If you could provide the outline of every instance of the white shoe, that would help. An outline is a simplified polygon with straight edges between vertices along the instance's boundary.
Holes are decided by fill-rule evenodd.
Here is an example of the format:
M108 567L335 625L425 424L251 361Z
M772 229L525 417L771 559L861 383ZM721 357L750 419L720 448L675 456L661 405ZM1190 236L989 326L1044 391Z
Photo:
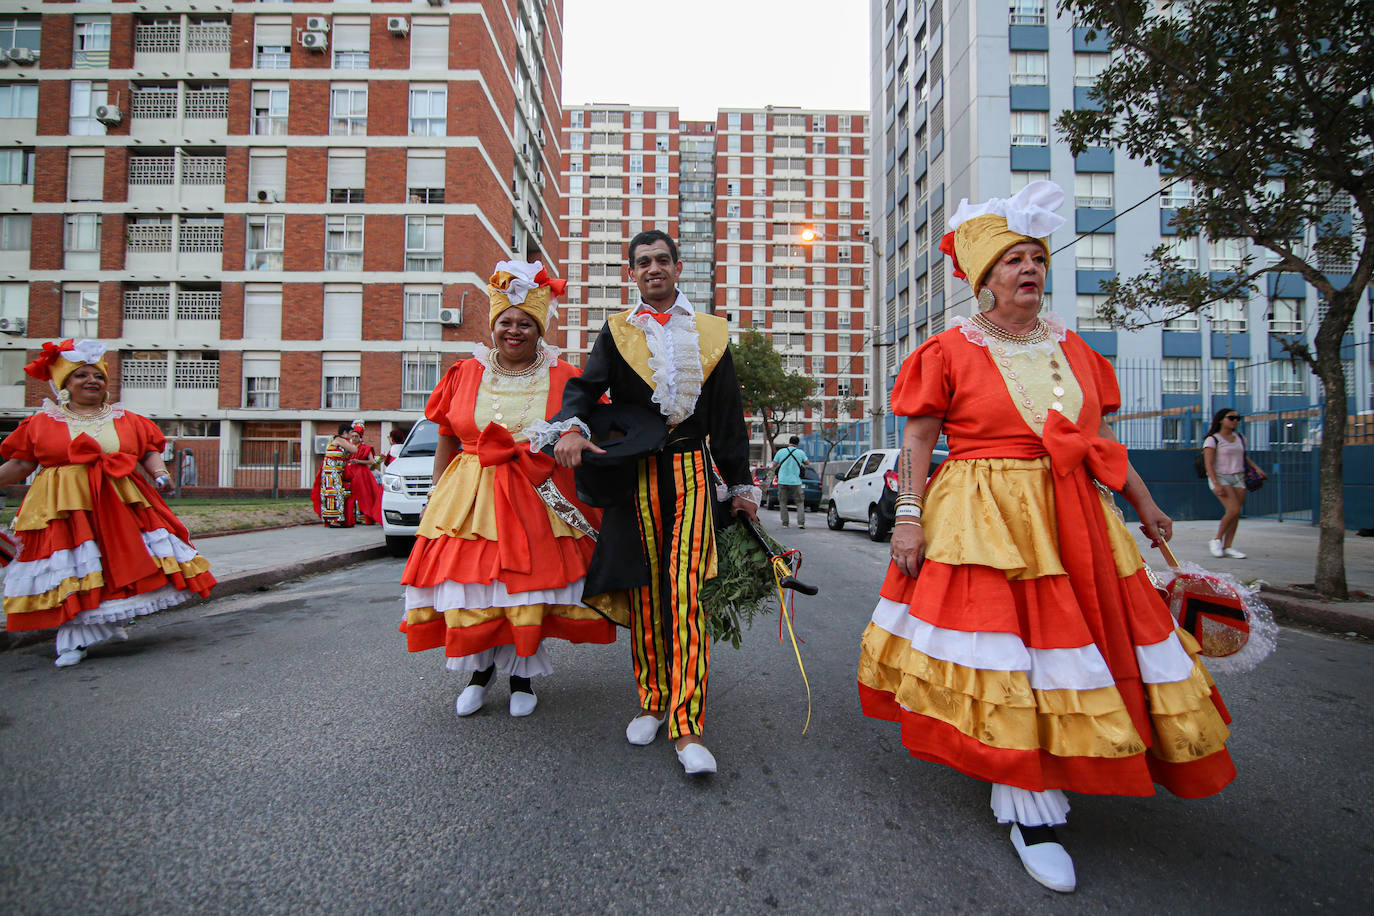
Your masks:
M530 715L534 710L537 704L537 698L535 694L522 691L510 693L509 706L509 714L513 717L522 717Z
M1212 539L1208 544L1211 555L1219 558L1224 556L1225 552L1220 539Z
M86 656L86 651L82 648L64 650L58 656L55 662L56 667L69 667L79 664Z
M1063 893L1073 892L1076 887L1076 877L1071 857L1059 842L1046 842L1026 846L1018 824L1013 824L1010 833L1012 843L1025 869L1034 880L1052 890Z
M460 693L455 705L455 709L458 716L463 717L471 715L483 706L486 685L479 685L471 684Z
M631 720L626 729L626 739L630 744L638 746L647 746L654 741L658 732L666 721L666 715L662 718L657 718L647 714L643 714Z
M717 772L717 764L713 754L701 743L691 743L677 751L677 756L685 771L689 775L713 774Z
M1244 559L1248 556L1243 552L1232 548L1226 547L1223 552L1226 557L1237 559Z

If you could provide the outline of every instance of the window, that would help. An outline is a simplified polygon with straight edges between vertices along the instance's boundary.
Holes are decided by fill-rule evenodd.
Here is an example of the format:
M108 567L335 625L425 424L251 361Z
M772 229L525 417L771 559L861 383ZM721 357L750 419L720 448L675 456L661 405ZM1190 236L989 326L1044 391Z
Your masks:
M1213 331L1221 333L1246 333L1248 326L1246 300L1223 300L1212 304L1210 311Z
M324 340L357 340L362 338L362 290L360 286L326 285L324 291L322 332Z
M1078 294L1077 299L1077 328L1078 332L1089 331L1108 331L1112 329L1111 324L1099 316L1099 308L1106 303L1108 297L1103 295L1090 295Z
M404 292L403 339L414 340L441 340L441 326L438 321L441 299L440 288L407 287Z
M443 255L443 216L406 216L405 253L405 270L410 271L441 271Z
M79 213L66 216L64 238L64 267L68 269L79 268L99 268L99 260L101 217L95 213Z
M1195 312L1184 312L1165 321L1162 326L1164 331L1195 332L1200 329L1200 320Z
M325 269L343 271L347 270L356 271L362 269L363 257L363 235L364 217L360 215L326 216L325 239Z
M0 215L0 250L16 251L21 250L26 251L30 249L31 229L31 216L27 214L13 214L9 215Z
M270 202L284 200L286 179L286 151L282 149L250 149L248 198L251 201Z
M443 86L411 86L409 94L409 134L413 136L444 136L446 132L447 89Z
M1047 21L1045 0L1010 0L1009 9L1009 22L1013 25L1045 25Z
M282 290L280 285L249 284L245 286L244 299L243 338L251 340L279 340L281 336ZM245 375L250 374L245 366ZM277 374L274 370L271 375Z
M1210 386L1212 395L1231 396L1241 396L1249 394L1248 381L1248 361L1243 359L1212 358L1210 362ZM1228 362L1234 366L1234 391L1231 390L1230 379L1232 374L1228 369Z
M284 238L284 216L279 214L273 215L249 215L247 225L246 262L245 270L281 270L283 266Z
M36 118L37 108L38 86L34 83L21 84L16 83L0 84L0 118Z
M369 68L369 23L366 17L359 18L340 16L335 16L332 22L330 41L333 57L332 64L334 69L355 69L364 70Z
M1305 325L1303 319L1305 300L1297 298L1276 298L1270 301L1270 310L1268 328L1270 333L1293 334L1300 334L1304 332Z
M408 354L403 357L403 368L402 409L410 409L419 410L424 408L429 396L437 385L439 378L439 353L422 353L420 354Z
M74 22L75 28L72 65L76 69L108 68L109 64L111 25L109 16L76 16Z
M80 80L70 82L69 134L87 136L105 134L105 126L95 119L94 112L96 107L107 104L108 95L106 83Z
M1218 271L1239 269L1243 267L1247 251L1247 239L1234 237L1224 237L1209 240L1209 269Z
M277 17L257 16L254 23L254 44L255 48L254 65L256 69L290 69L291 21L289 17Z
M26 48L33 51L41 50L41 30L40 19L36 16L31 18L0 18L0 53L13 48Z
M1076 173L1075 178L1075 206L1081 208L1111 209L1113 205L1113 173Z
M1040 111L1013 111L1011 115L1012 146L1024 146L1039 147L1048 145L1048 113Z
M407 157L407 198L412 203L443 203L445 198L445 160L443 151L417 150L409 150Z
M1185 270L1198 270L1198 238L1194 237L1177 237L1171 242L1166 242L1167 256L1178 259L1177 268Z
M585 141L585 134L581 132L572 132L569 137L569 146L570 150L580 150L584 149Z
M365 151L360 149L335 149L329 151L327 167L327 185L330 203L363 203L365 198Z
M1105 53L1075 53L1074 58L1074 86L1079 87L1089 87L1094 86L1098 76L1108 67L1110 55Z
M1283 359L1269 362L1269 375L1268 386L1270 395L1293 396L1303 396L1306 392L1306 380L1309 373L1305 365L1294 360Z
M285 85L279 86L258 84L253 87L251 95L251 117L250 130L252 134L261 136L276 135L286 135L288 127L288 89Z
M629 159L629 171L632 173L642 173L644 170L644 157L642 153L631 153Z
M1160 175L1160 208L1165 209L1177 209L1189 206L1193 203L1194 194L1191 180L1184 178L1177 179L1171 175Z
M1109 270L1114 267L1114 236L1110 234L1090 234L1079 239L1075 245L1076 268L1080 269Z
M91 286L66 286L63 290L62 299L61 336L65 338L87 338L94 339L99 337L98 322L99 303L97 287Z
M669 178L666 176L659 176L655 178L655 194L661 196L669 193Z
M279 354L245 352L243 358L244 392L243 407L273 409L279 407L280 358Z
M67 183L67 201L98 201L103 198L104 176L104 152L82 148L70 150Z
M323 392L323 407L327 409L357 409L359 405L360 377L360 356L356 354L324 354L322 358Z
M583 119L584 112L581 110L574 110L570 112L570 126L573 128L580 128L584 126Z
M1181 358L1165 357L1162 361L1162 391L1166 394L1201 394L1201 359L1194 357Z
M1048 85L1048 52L1038 51L1011 52L1010 59L1010 85Z
M345 86L335 85L330 88L330 120L329 131L330 135L345 135L350 136L367 135L367 112L368 94L366 85L351 85Z
M448 68L449 54L449 25L447 17L429 16L412 16L411 21L410 48L410 70L443 70Z

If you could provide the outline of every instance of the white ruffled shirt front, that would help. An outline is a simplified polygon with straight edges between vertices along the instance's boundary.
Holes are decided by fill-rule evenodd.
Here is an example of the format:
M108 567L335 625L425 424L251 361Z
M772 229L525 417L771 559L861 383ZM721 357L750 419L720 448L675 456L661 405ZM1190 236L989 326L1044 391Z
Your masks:
M652 371L655 386L652 399L670 425L680 424L695 411L704 378L700 358L700 343L694 308L686 297L679 291L673 305L666 311L671 317L665 326L652 316L659 311L641 300L628 319L629 323L643 331L651 354L647 364Z

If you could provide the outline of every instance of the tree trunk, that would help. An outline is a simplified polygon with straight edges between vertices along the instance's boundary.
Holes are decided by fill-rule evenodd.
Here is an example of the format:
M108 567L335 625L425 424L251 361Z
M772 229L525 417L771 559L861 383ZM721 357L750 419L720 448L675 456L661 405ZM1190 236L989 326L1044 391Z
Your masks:
M1315 587L1320 594L1326 597L1342 600L1348 596L1344 559L1345 524L1343 506L1343 448L1345 443L1347 423L1346 385L1341 360L1341 343L1344 327L1322 327L1317 336L1317 373L1322 381L1325 398L1319 471L1320 536L1318 549ZM1329 329L1335 334L1322 334ZM1333 301L1332 312L1337 311Z

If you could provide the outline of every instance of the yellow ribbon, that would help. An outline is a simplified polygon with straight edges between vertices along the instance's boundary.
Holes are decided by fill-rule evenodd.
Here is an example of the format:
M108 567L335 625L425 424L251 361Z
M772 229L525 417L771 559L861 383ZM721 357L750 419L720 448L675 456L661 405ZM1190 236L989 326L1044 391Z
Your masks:
M783 557L775 555L770 557L771 565L780 604L780 618L786 622L787 629L807 692L808 711L806 721L803 728L803 734L807 732L812 712L812 703L811 690L795 634L792 617L782 584L782 579L792 574L790 566Z

